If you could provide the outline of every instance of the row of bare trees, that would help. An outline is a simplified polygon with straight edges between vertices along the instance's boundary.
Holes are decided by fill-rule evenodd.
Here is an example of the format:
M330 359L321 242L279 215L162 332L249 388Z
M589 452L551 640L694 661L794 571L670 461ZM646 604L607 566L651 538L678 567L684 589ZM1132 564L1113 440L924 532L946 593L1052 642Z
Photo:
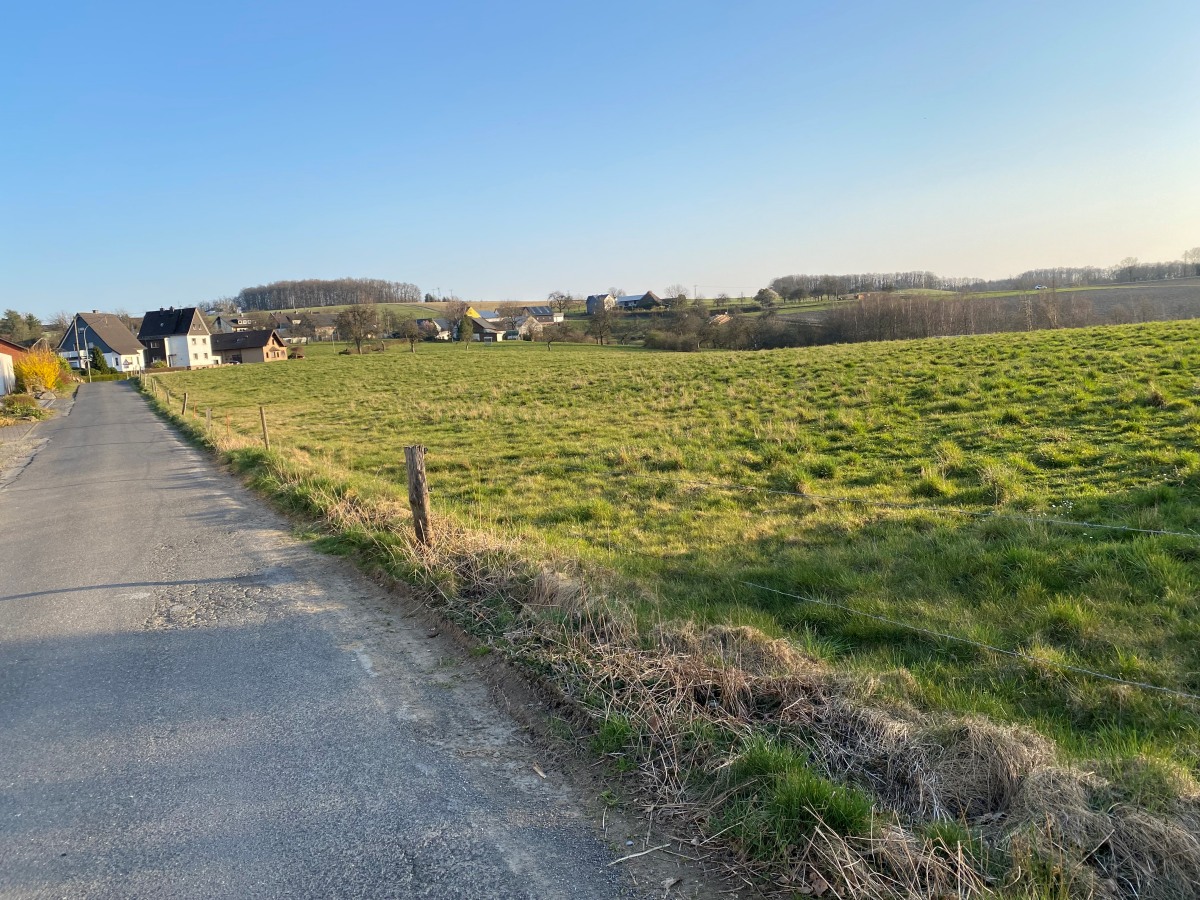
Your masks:
M872 293L857 301L801 317L787 317L768 308L763 316L734 315L716 318L708 315L700 304L659 316L639 336L627 333L621 315L610 313L604 327L604 337L618 340L641 337L649 348L692 351L707 347L727 349L756 349L1051 329L1200 317L1196 302L1182 297L1145 295L1140 297L1098 301L1086 292L1045 290L1000 297L980 297L965 293L950 298Z
M789 300L842 296L850 294L927 289L977 292L1007 290L1027 290L1039 285L1060 288L1194 277L1200 277L1200 246L1184 251L1181 259L1167 262L1141 262L1135 257L1126 257L1111 267L1059 267L1032 269L1008 278L988 280L975 278L946 278L927 271L833 275L791 275L775 278L769 286L782 297Z
M208 304L211 311L256 310L275 310L374 303L417 303L422 301L421 291L415 284L377 279L355 278L344 278L331 280L311 279L292 281L281 281L242 289L236 296L219 299Z

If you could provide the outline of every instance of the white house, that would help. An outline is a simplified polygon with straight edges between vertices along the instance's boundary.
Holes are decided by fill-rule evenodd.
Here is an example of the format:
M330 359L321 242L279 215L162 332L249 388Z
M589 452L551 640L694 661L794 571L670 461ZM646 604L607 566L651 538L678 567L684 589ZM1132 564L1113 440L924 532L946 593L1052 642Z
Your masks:
M109 366L118 372L138 372L143 370L145 363L143 346L119 317L113 314L94 311L90 313L76 313L57 346L57 353L68 361L72 368L82 370L89 367L92 349L98 348Z
M16 386L16 381L14 369L14 358L24 352L23 348L4 340L0 338L0 396L13 392Z
M176 309L172 308L147 312L144 316L138 338L145 347L146 365L152 366L159 361L172 368L200 368L220 364L212 350L210 332L200 311L194 307Z

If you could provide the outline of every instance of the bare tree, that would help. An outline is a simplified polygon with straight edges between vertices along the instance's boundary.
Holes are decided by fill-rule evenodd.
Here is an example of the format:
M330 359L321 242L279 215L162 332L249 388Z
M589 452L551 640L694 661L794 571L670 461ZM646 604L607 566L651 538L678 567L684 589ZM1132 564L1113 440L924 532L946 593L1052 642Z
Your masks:
M497 312L500 318L500 322L504 325L506 331L517 331L519 323L523 316L523 306L518 303L509 302L501 304L497 307Z
M553 291L548 294L547 300L551 307L564 316L577 306L579 301L574 295L568 292L558 291Z
M756 302L767 312L773 311L780 303L780 295L775 291L770 288L761 288L755 296Z
M462 331L469 305L464 301L455 299L450 301L445 304L445 317L451 325L451 334L457 341L462 339Z
M550 350L554 341L580 342L584 341L584 335L567 322L545 325L540 332L540 338L546 341L547 349Z
M596 339L597 343L604 345L611 337L614 325L615 314L612 310L602 307L591 316L586 334Z
M417 341L421 339L422 333L420 328L414 319L407 319L401 324L398 332L400 337L408 341L410 345L410 352L415 353L415 348Z
M1194 268L1193 275L1200 276L1200 247L1196 247L1184 252L1183 257L1183 262L1192 264Z
M47 322L47 327L60 336L65 333L70 326L73 320L73 316L65 311L61 311L54 314Z
M361 354L361 345L380 330L378 311L374 303L360 303L346 308L337 315L335 320L337 329L342 337L353 342L357 353Z

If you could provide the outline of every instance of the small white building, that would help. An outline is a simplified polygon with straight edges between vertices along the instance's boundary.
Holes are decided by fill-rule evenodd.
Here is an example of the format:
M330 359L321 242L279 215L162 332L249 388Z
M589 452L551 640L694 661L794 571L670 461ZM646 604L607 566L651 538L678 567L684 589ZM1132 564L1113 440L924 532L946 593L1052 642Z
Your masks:
M172 308L148 312L144 315L138 338L145 347L146 366L152 366L159 361L171 368L199 368L217 365L219 361L213 352L209 330L200 311L194 307L176 309Z
M114 314L93 311L89 313L76 313L59 342L56 352L68 361L73 369L82 370L89 368L93 349L99 349L107 365L119 372L141 372L145 364L143 346L121 319Z
M7 342L0 340L0 396L13 392L16 386L16 381L13 362L16 351L6 346Z

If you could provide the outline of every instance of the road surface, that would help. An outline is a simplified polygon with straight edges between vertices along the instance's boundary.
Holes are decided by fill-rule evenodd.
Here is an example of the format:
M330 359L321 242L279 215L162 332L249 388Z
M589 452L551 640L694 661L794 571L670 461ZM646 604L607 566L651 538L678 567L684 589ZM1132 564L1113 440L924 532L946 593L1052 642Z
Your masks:
M0 476L0 897L542 898L631 896L572 788L495 705L450 646L377 586L290 536L287 524L158 420L131 388L112 383L83 385L70 413L36 427L41 447L25 465Z

